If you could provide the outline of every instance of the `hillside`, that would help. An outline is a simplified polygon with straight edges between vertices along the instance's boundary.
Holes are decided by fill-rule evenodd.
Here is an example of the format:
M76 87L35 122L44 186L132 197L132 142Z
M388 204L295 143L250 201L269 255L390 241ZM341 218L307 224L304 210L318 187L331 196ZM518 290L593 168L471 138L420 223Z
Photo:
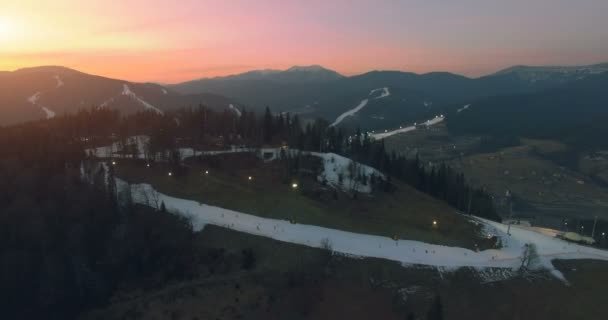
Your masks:
M78 71L62 67L35 67L0 74L0 125L5 125L46 118L50 118L67 113L73 113L81 109L96 107L115 109L125 113L149 110L160 113L180 107L203 104L216 109L226 109L231 104L237 104L222 96L214 94L205 94L183 95L161 85L149 83L136 83L86 74Z
M608 133L606 124L608 119L608 97L605 93L605 89L608 84L608 73L603 73L553 88L525 94L498 96L477 100L471 103L466 110L459 112L454 108L448 115L448 127L451 132L457 134L479 134L523 136L541 138L559 139L569 144L590 147L605 147L607 142L603 137Z

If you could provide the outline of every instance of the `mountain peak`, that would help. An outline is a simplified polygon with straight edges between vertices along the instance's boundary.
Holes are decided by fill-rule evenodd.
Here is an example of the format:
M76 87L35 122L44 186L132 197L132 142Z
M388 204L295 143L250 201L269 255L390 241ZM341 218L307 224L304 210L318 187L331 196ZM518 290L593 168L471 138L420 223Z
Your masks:
M327 71L334 72L319 65L299 66L295 65L285 71L288 72L314 72Z
M73 73L80 73L79 71L62 66L49 65L47 66L42 66L30 67L18 69L13 72L18 73L34 73L41 72L56 73L60 74Z

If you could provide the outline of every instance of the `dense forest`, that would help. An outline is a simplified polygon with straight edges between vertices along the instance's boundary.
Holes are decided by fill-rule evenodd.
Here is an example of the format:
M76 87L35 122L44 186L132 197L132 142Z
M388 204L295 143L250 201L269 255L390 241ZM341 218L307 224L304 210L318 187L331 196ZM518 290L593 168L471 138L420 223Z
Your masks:
M603 138L608 134L606 106L608 101L605 91L608 80L608 74L604 73L557 87L526 94L497 96L476 100L466 111L457 112L455 107L449 114L447 124L450 131L455 134L470 134L503 136L514 136L549 139L556 139L578 148L583 148L595 149L608 147L607 140Z
M118 205L115 194L102 179L94 184L83 182L77 169L85 154L73 140L64 140L63 133L47 131L35 125L16 129L11 133L23 135L17 140L6 129L1 133L0 162L0 284L0 301L5 319L60 319L71 318L81 310L103 303L117 287L131 284L146 286L162 283L169 279L187 277L192 273L192 259L197 259L191 244L192 230L188 222L176 216L165 214L142 206Z

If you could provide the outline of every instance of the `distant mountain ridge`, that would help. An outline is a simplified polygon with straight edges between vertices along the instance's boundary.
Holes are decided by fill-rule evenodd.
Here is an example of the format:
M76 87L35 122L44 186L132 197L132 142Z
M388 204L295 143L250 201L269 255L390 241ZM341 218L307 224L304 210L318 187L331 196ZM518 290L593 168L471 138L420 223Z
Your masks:
M319 65L312 65L310 66L294 66L285 70L269 69L254 70L238 74L232 75L209 78L205 78L184 82L182 86L186 87L183 91L187 92L187 87L191 87L198 85L204 85L205 82L214 81L230 81L253 80L259 80L283 82L287 82L302 83L319 81L319 82L336 80L344 77L335 71L327 69Z
M59 66L35 67L0 73L0 125L54 116L84 108L97 107L115 108L127 113L141 110L166 111L179 107L203 104L218 109L261 111L268 106L274 112L289 112L309 119L321 117L332 123L339 116L369 98L370 91L387 88L392 95L383 99L369 99L366 106L340 122L340 126L382 129L408 124L451 110L451 106L463 106L485 98L532 93L577 82L608 71L608 63L587 66L514 66L483 77L473 78L447 72L433 72L421 74L398 71L373 71L353 76L344 76L334 71L318 65L292 67L285 70L265 69L220 77L200 79L172 85L161 85L153 83L138 83L92 75Z
M586 146L608 148L608 142L605 138L608 134L608 96L605 91L608 86L608 73L604 72L591 75L583 79L567 83L554 87L528 93L488 97L474 101L466 108L452 109L448 115L447 120L448 127L452 133L464 134L510 136L519 136L556 139L580 147Z
M21 69L11 72L0 72L0 125L8 125L27 121L54 117L66 113L73 113L81 109L94 108L106 108L117 109L124 113L130 113L146 110L160 113L181 107L203 104L216 109L228 109L231 104L238 105L234 101L220 95L212 94L200 94L184 95L161 85L150 83L138 83L92 75L68 68L56 66L45 66Z
M447 72L433 72L421 74L398 71L371 71L360 75L344 76L320 66L294 67L283 71L275 70L252 71L237 75L191 81L169 86L176 91L184 93L198 93L205 92L218 94L232 98L245 104L251 109L261 111L268 105L273 111L296 113L309 118L322 117L332 122L342 113L353 108L366 98L370 90L387 87L393 94L387 99L370 101L365 107L341 123L342 126L358 126L371 129L404 124L435 115L443 111L442 106L453 104L464 105L483 97L528 93L579 80L605 70L603 63L598 65L577 67L563 67L568 70L587 70L574 73L568 72L557 72L561 67L539 67L517 66L478 78L472 78ZM304 75L315 75L308 78ZM294 74L298 80L293 79ZM327 75L322 77L317 74Z
M608 72L608 62L598 64L578 66L528 66L524 65L514 66L497 72L493 75L514 75L525 81L532 83L542 82L556 84L565 83L571 81L583 79L592 75Z

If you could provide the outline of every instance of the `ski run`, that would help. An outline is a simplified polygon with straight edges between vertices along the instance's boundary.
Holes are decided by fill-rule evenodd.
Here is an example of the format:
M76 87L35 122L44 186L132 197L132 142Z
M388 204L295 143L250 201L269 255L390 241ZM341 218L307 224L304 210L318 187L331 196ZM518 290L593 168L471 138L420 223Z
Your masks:
M286 242L318 248L326 248L328 243L333 252L350 256L380 258L399 262L404 265L424 265L449 270L465 267L478 268L482 273L484 268L504 268L516 270L522 265L522 259L528 246L534 245L538 254L538 259L530 267L536 269L545 269L557 278L566 281L562 274L552 266L552 259L587 259L608 260L608 251L593 248L565 241L558 238L542 229L512 225L509 232L509 225L474 217L469 218L471 222L480 225L483 231L483 236L491 237L496 236L501 240L502 248L479 251L475 251L465 248L445 246L410 240L395 240L388 237L351 232L318 226L293 223L286 220L264 218L245 213L208 205L191 200L174 197L158 192L150 184L138 184L130 185L117 178L117 191L130 190L133 202L159 209L162 202L168 211L188 218L196 231L203 230L204 226L210 224L233 230ZM337 186L337 173L354 163L349 159L335 154L310 152L307 155L320 157L324 163L324 171L318 179L325 179L330 185ZM281 149L264 149L234 148L229 150L215 151L195 151L191 149L182 149L183 156L202 155L212 155L243 152L259 152L266 157L268 153L278 154ZM376 169L358 164L365 175L376 174L383 177ZM147 137L134 137L138 144L143 142ZM84 168L81 169L83 177L87 177Z
M488 236L498 236L502 241L502 248L476 252L465 248L437 245L411 240L395 240L388 237L357 233L311 225L297 224L286 220L270 219L200 203L195 201L168 196L157 191L149 184L127 185L125 181L117 180L117 190L130 190L133 202L157 208L164 202L167 211L188 218L196 231L204 230L205 225L210 224L249 234L266 237L285 242L326 249L328 244L333 252L358 257L367 257L380 258L400 262L405 266L413 264L439 267L445 270L450 270L462 267L485 268L501 268L518 269L521 265L525 246L533 243L537 250L539 259L533 267L537 269L545 269L558 278L565 280L559 271L550 263L554 259L589 259L608 260L608 251L601 250L564 241L536 231L532 228L524 228L513 225L510 229L510 235L507 234L507 225L479 218L472 218L473 223L481 224Z
M56 117L56 113L50 109L38 103L39 100L42 93L43 92L36 92L31 96L26 99L28 102L35 106L39 106L46 115L46 118L49 119Z
M405 127L390 131L387 130L383 133L374 133L370 134L371 138L378 140L386 138L396 134L405 133L416 130L419 126L423 126L429 127L440 123L445 120L445 116L441 115L434 118L420 124L415 124L411 126Z
M138 96L129 88L127 84L123 84L123 89L121 94L132 98L138 102L142 105L147 109L152 110L156 112L161 115L165 114L161 110L147 102Z
M340 115L330 126L336 126L343 121L347 117L353 116L367 105L369 101L369 97L361 101L356 107L345 112ZM385 87L383 88L374 89L370 91L369 96L373 95L377 92L382 91L382 93L377 97L372 99L379 99L384 98L390 96L389 88Z

